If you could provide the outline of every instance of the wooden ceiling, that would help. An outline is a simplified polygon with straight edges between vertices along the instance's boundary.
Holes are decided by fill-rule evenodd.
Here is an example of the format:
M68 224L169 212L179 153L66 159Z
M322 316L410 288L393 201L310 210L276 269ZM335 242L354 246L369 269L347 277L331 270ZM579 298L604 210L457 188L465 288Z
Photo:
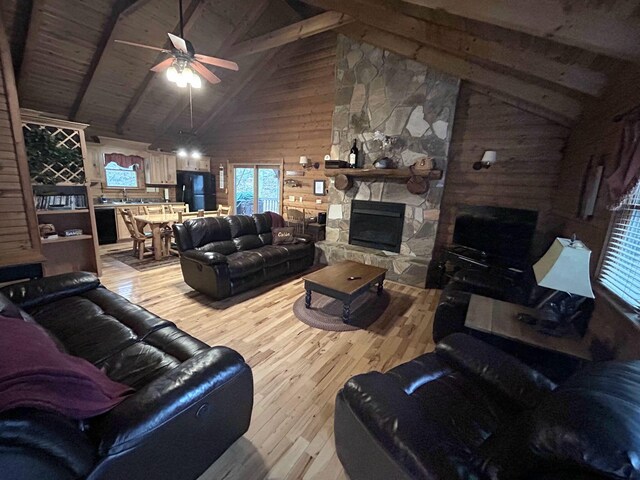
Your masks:
M331 29L430 65L472 83L474 87L524 109L570 126L579 116L585 103L601 95L608 79L622 69L637 68L640 61L640 0L542 0L534 3L527 0L285 0L185 0L185 35L200 53L230 58L240 63L240 72L216 71L224 82L194 92L192 130L187 93L148 69L164 57L156 52L114 43L115 38L157 46L167 45L167 32L178 32L178 0L2 0L2 16L10 39L22 106L91 124L89 135L121 136L170 147L180 131L194 131L199 135L209 134L232 99L253 82L264 81L264 73L286 44Z

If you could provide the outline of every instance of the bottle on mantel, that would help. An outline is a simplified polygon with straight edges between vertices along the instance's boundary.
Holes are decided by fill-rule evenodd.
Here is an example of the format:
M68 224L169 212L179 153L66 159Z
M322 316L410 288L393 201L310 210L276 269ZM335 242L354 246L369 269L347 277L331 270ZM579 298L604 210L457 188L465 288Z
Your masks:
M354 139L352 148L351 148L349 156L349 168L357 168L357 163L358 155L359 151L357 147L357 141L358 140Z

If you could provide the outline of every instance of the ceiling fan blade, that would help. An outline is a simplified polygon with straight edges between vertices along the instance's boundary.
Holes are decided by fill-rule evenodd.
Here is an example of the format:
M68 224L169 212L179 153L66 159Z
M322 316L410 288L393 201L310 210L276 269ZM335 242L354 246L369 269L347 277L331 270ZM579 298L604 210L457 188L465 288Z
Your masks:
M195 54L195 58L201 62L204 63L216 66L223 68L232 70L237 71L239 70L238 64L232 61L222 59L199 54Z
M170 53L170 51L165 49L151 46L132 42L121 40L114 40L115 42L132 46L139 47L152 50L161 52Z
M212 84L216 84L221 82L221 79L214 74L203 65L196 61L192 61L191 64L192 68L204 78Z
M174 61L174 57L172 57L165 60L164 60L151 68L150 70L156 72L161 72L167 69L172 65Z
M175 35L171 33L167 33L174 47L178 50L184 53L188 53L187 45L184 39Z

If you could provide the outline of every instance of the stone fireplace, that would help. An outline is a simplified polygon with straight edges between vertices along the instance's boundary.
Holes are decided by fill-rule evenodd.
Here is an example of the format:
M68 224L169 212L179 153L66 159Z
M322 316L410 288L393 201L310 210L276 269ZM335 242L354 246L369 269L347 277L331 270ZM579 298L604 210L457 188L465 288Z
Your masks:
M393 159L398 166L406 168L425 155L434 159L436 168L445 171L459 85L459 80L429 67L387 51L339 35L338 41L336 71L336 100L333 117L332 158L346 160L353 141L357 139L361 157L359 161L370 169L375 161L385 155ZM417 196L408 192L405 180L386 178L354 178L354 186L345 192L336 189L332 178L329 184L329 205L327 218L326 241L318 243L319 262L332 263L347 259L383 267L389 270L388 279L415 286L424 287L437 231L444 180L431 181L428 193ZM353 200L359 201L404 204L404 217L399 251L395 252L350 244L349 239ZM379 141L373 137L376 130L395 140L384 152Z

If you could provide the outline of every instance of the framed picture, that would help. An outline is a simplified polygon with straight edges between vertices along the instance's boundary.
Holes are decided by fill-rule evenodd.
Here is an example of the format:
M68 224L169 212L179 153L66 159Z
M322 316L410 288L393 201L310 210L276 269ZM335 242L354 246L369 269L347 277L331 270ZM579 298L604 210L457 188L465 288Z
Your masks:
M324 196L325 194L325 181L323 180L314 180L314 194L318 196Z

